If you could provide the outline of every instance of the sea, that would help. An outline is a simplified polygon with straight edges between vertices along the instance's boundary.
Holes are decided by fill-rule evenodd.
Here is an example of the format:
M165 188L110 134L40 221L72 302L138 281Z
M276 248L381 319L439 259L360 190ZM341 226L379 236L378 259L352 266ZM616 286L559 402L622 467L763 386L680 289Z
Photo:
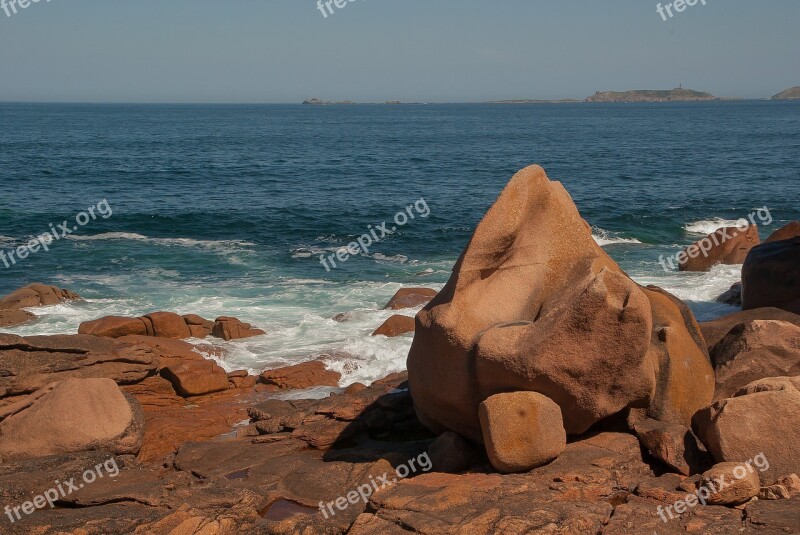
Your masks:
M480 219L515 172L536 162L569 191L597 241L638 283L659 285L686 301L701 321L737 310L714 300L740 278L740 266L717 266L707 273L681 273L659 262L716 229L755 214L761 237L800 216L800 102L733 101L725 102L618 104L454 104L310 106L298 105L178 105L0 104L0 251L8 253L34 237L57 232L49 247L0 268L0 295L37 281L77 291L85 300L36 309L38 322L5 331L21 335L76 333L81 322L109 315L137 316L159 309L208 317L235 316L267 331L265 336L230 342L206 340L227 350L219 363L228 370L247 369L254 372L320 358L343 375L342 384L371 381L403 368L412 337L387 338L370 334L393 313L382 307L401 286L442 287ZM365 233L379 239L342 262L334 256ZM332 254L336 267L321 262Z

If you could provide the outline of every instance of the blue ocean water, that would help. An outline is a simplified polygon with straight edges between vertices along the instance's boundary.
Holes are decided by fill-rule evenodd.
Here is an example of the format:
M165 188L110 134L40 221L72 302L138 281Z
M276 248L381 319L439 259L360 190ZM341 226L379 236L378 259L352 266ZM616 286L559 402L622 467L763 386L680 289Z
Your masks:
M70 235L8 268L0 262L0 295L36 280L77 290L87 301L37 310L42 320L10 331L22 334L76 332L79 322L109 314L136 315L159 309L214 317L233 314L268 331L267 336L227 344L226 367L259 370L322 355L349 380L369 380L402 368L411 339L368 336L389 314L379 309L401 285L441 287L478 221L512 175L527 164L539 163L568 189L601 245L639 282L658 284L688 301L699 317L706 318L731 310L712 299L738 279L738 266L721 266L706 274L666 273L657 261L719 227L767 206L773 221L760 227L763 236L787 221L800 219L800 103L763 101L643 104L432 105L363 105L347 106L255 105L251 106L0 104L0 250L9 251L66 220L74 227L77 215L105 199L113 214L91 220ZM332 254L385 221L391 229L395 215L423 199L425 209L391 235L328 272L318 256ZM339 324L330 317L351 310L351 320Z

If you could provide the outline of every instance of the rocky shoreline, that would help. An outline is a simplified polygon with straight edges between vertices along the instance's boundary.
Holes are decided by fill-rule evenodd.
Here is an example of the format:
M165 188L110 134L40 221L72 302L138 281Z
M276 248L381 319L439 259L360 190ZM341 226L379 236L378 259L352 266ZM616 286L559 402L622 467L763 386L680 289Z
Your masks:
M4 509L2 533L139 534L603 533L797 533L800 525L800 344L799 223L784 227L763 243L750 230L734 241L711 246L689 269L703 270L717 263L744 264L740 291L743 311L699 324L685 304L662 289L636 285L596 243L567 192L536 166L518 172L480 223L442 291L405 287L385 307L399 312L375 330L374 336L414 335L407 370L371 384L340 385L341 377L318 359L252 376L246 369L227 373L213 359L224 359L213 344L193 345L186 339L235 340L263 335L265 331L227 315L211 319L159 311L136 318L106 317L82 323L77 334L23 337L0 333L0 495ZM81 297L67 290L34 283L0 300L0 328L35 320L30 310ZM330 396L305 400L299 390L328 387ZM118 471L87 479L86 470L107 466L111 459ZM76 484L47 502L48 490L72 479ZM403 312L424 305L415 320Z

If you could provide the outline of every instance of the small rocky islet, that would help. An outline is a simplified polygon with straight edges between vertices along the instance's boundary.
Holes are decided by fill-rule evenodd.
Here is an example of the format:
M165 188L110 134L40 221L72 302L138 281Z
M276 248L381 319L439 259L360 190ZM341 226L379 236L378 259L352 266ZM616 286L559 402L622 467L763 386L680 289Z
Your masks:
M339 385L342 377L317 359L254 376L245 370L227 373L214 361L225 356L215 344L193 345L186 339L237 340L265 334L261 329L229 316L212 319L159 311L135 318L106 317L83 323L76 334L25 337L0 333L0 495L6 508L2 533L277 534L706 533L797 533L800 528L800 296L800 223L789 224L763 242L750 231L710 249L701 261L681 264L684 270L705 270L718 263L743 264L741 284L723 299L739 303L743 310L700 324L683 302L658 287L637 285L596 243L566 190L535 165L517 173L477 227L442 291L404 287L385 308L399 312L374 331L376 336L414 335L406 370L370 384ZM35 321L35 308L81 298L71 291L35 283L0 300L0 327ZM65 481L114 457L120 471L59 496L54 507L36 505L35 515L18 509L59 481ZM303 399L296 391L325 385L334 391L322 399ZM431 464L413 467L409 461L424 456ZM424 305L414 321L405 311ZM370 494L348 499L367 484Z

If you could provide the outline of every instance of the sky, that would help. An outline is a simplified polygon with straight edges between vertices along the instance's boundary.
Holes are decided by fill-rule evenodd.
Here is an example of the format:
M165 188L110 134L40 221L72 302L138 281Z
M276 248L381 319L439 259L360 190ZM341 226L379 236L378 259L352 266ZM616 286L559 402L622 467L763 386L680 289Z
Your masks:
M0 9L0 101L219 103L295 103L314 96L326 100L430 102L477 102L490 100L583 98L599 90L668 89L681 85L724 97L765 98L800 83L800 0L707 0L663 20L654 0L356 0L324 16L314 0L39 0L9 17Z

